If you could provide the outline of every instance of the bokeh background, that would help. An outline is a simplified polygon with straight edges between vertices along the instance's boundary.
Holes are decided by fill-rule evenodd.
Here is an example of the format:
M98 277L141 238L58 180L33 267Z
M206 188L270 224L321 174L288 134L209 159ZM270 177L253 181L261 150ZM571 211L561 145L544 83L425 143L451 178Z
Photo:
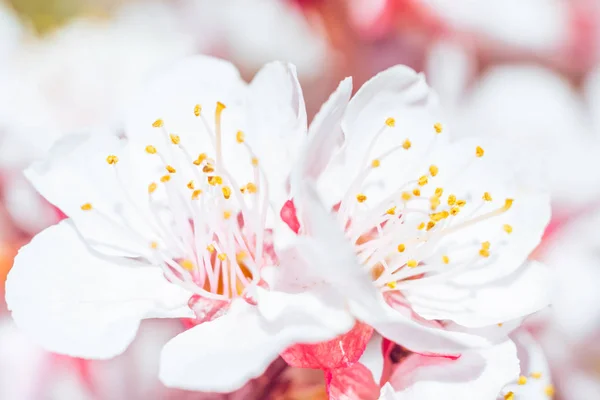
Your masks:
M543 185L553 194L553 218L542 243L532 256L553 266L557 275L552 308L530 318L525 326L541 344L551 369L557 400L600 400L600 0L170 0L160 1L111 0L0 0L0 283L4 278L19 247L43 228L57 222L63 216L34 192L22 175L22 169L46 152L54 141L67 133L119 131L130 100L152 73L189 54L209 54L231 60L248 80L267 61L280 60L296 63L310 117L342 78L353 75L356 88L373 74L400 62L425 73L429 83L436 89L447 113L446 119L455 137L489 135L509 141L536 165L541 161ZM236 393L227 396L167 390L156 379L159 349L169 337L185 328L174 322L146 321L136 342L125 354L113 360L92 362L46 353L17 331L0 299L0 400L91 399L317 399L325 397L321 374L288 368L280 359L262 376Z

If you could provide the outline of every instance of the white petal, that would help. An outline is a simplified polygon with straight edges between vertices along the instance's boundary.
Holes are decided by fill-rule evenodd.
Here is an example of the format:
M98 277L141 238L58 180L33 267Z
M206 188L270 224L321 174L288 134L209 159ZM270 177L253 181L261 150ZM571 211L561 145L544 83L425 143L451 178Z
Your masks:
M495 399L505 383L518 377L519 369L519 361L517 357L515 344L510 341L505 342L483 350L466 352L457 360L438 364L428 364L427 356L411 355L399 365L390 380L397 391L397 399L439 399L443 398L469 400Z
M227 314L212 321L201 324L177 336L164 347L161 360L160 377L164 385L190 390L229 392L241 387L249 380L262 374L279 353L291 345L298 343L312 343L333 338L342 332L332 330L332 324L339 328L349 327L337 324L335 320L330 321L329 326L323 326L320 318L311 306L305 311L300 307L284 308L280 312L269 312L269 319L264 318L258 308L240 300L234 300ZM285 297L277 296L269 299L270 294L266 293L258 302L285 301ZM278 307L282 304L268 304L267 308Z
M67 220L45 230L34 238L31 243L22 248L15 260L15 264L8 276L6 286L6 298L7 304L17 325L47 350L77 357L94 358L110 358L124 351L134 337L141 319L152 317L180 317L191 316L187 303L190 295L166 280L159 268L128 265L126 260L102 258L89 250L79 237L71 222Z
M383 338L378 334L374 333L367 346L363 354L358 362L364 365L370 370L372 374L375 381L379 382L381 378L384 367L384 359L382 349L382 342Z
M431 320L451 320L459 324L469 327L482 327L526 316L541 309L549 304L552 291L552 276L549 268L538 262L529 262L509 276L486 284L476 285L462 285L451 282L431 283L404 291L413 308L420 315Z

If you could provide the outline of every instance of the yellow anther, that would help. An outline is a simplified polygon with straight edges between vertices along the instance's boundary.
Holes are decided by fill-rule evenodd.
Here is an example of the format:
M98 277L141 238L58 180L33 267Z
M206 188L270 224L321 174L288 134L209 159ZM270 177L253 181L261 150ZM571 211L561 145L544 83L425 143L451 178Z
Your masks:
M394 281L390 282L389 281L386 285L391 289L395 289L397 286L396 282Z
M157 188L157 184L154 182L153 182L148 185L148 193L150 194L154 192Z
M506 200L505 198L505 203L503 207L502 208L503 211L506 211L510 209L511 208L514 201L513 199L507 198Z
M406 265L409 267L413 268L417 266L418 264L417 260L411 259L407 261Z
M453 206L456 202L457 199L455 195L454 194L450 194L448 197L448 198L447 202L449 206Z
M157 249L159 245L158 242L154 241L153 240L150 244L150 247L153 249Z
M215 248L213 244L208 244L206 248L208 252L212 253L215 252Z
M203 167L202 171L205 173L210 173L214 172L214 168L212 164L208 163Z
M194 110L194 114L197 118L198 117L201 115L201 111L202 109L201 105L197 104L196 106L195 104Z
M402 200L407 201L411 199L412 197L411 193L409 192L403 192L401 195Z
M90 203L83 203L85 204L81 205L81 210L86 211L92 210L92 204Z
M359 203L362 203L366 201L367 200L367 196L361 193L360 193L356 195L356 198Z
M507 233L509 234L512 233L513 229L513 227L512 226L508 224L504 224L503 226L503 230Z
M417 227L418 230L423 230L425 227L425 223L423 222L421 222Z
M526 377L522 375L518 377L517 384L520 385L525 385L527 382L527 377Z
M145 151L149 154L156 154L157 150L154 145L149 145L145 147Z
M245 138L244 134L240 129L236 134L236 141L239 143L243 143Z
M158 119L154 121L152 125L153 127L158 128L162 127L164 125L164 121L162 119Z
M443 255L442 258L442 262L445 264L449 264L450 260L450 259L447 255Z
M533 372L529 375L533 378L536 379L541 379L542 375L542 373L540 372Z
M418 196L417 197L421 195L420 189L416 188L412 190L412 192L414 196Z
M434 124L434 129L437 134L440 134L442 132L443 128L442 124L439 122L438 122Z
M168 165L165 167L168 172L171 173L175 173L176 171L176 169L170 165Z
M434 196L441 197L443 194L443 188L436 188L434 194L436 195Z
M170 175L165 175L160 178L160 181L164 183L165 183L169 181L170 181Z
M439 212L430 214L430 218L435 222L438 222L448 217L449 216L449 212L444 210L444 211Z
M457 200L456 205L460 207L464 207L466 205L466 201L464 200Z
M433 211L437 209L437 208L440 204L441 203L439 197L438 197L434 195L430 199L430 209Z
M218 259L222 261L224 261L228 258L227 257L225 253L219 253L217 256Z
M246 189L248 192L249 193L254 194L252 193L257 193L258 189L256 185L254 183L250 182L246 185Z
M396 211L396 206L394 206L390 208L386 211L386 214L391 215L395 215Z
M198 166L202 164L207 158L207 154L205 153L200 153L197 159L193 161L194 164Z
M187 187L191 190L195 189L194 188L194 182L195 181L191 180L187 183Z
M108 164L113 165L117 164L119 160L117 156L115 155L110 155L108 156L107 156L106 160Z
M184 269L188 271L192 271L194 268L194 264L191 260L187 259L185 259L181 261L180 264Z
M229 199L231 195L231 189L227 186L223 186L222 188L222 192L225 199Z
M545 394L549 397L553 397L555 393L555 390L553 385L550 384L546 386L544 390Z
M256 157L252 157L251 162L253 166L258 166L259 162L259 159Z
M502 327L503 325L503 323L498 323L497 325L498 327Z
M223 183L222 177L218 176L209 176L207 179L208 183L213 186L220 185Z
M230 218L232 214L231 211L230 211L227 210L223 212L223 218L226 219L226 220Z
M246 251L241 250L236 253L236 260L238 264L242 263L247 257L248 255Z
M513 392L511 391L507 393L504 396L504 400L515 400L515 397Z
M428 182L428 178L425 174L418 179L418 184L421 186L423 186L427 184Z
M478 146L476 148L476 156L480 158L481 157L483 157L484 153L484 149L482 147Z
M197 200L202 193L202 190L198 189L197 189L192 192L192 197L191 195L192 200Z
M482 248L479 251L479 255L485 258L489 257L490 254L488 249Z
M385 124L389 127L395 127L395 119L391 117L390 117L386 119Z
M482 197L483 200L486 201L492 201L492 198L490 193L488 192L484 192L483 196Z
M426 230L428 231L434 228L432 227L435 227L436 223L437 222L431 221L430 221L427 223Z
M455 206L450 209L450 215L455 216L460 212L460 208Z
M429 167L429 171L432 177L434 177L438 174L439 170L438 166L432 165Z
M218 101L217 100L216 107L216 113L219 113L227 107L222 103Z
M486 242L482 242L481 247L483 249L489 250L491 245L492 244L488 241L484 241Z
M175 134L169 134L170 139L173 144L178 145L180 142L180 136Z
M412 145L410 140L409 139L405 139L402 145L402 147L406 150L410 149Z
M379 159L374 159L371 163L371 167L374 168L376 168L380 166L380 164L381 164Z
M399 244L397 247L398 252L402 253L403 252L404 252L406 248L405 244Z

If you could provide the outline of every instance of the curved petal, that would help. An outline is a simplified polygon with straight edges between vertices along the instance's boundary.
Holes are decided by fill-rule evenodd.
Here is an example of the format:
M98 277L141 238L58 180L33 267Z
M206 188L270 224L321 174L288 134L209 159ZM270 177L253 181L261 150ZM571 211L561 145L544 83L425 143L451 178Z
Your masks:
M190 317L192 312L187 306L189 294L166 280L158 268L128 265L125 259L108 259L91 252L78 235L69 219L45 230L34 238L31 243L23 247L15 259L15 264L8 276L6 286L6 301L16 325L47 350L76 357L95 358L110 358L124 351L134 337L141 319L153 317Z
M379 386L375 381L371 372L367 367L358 362L346 368L329 371L326 373L326 377L328 388L329 400L351 400L356 399L369 400L373 400L377 399L380 391Z
M460 285L453 282L432 283L405 291L406 296L415 311L424 318L432 320L451 320L461 325L469 327L481 327L504 322L517 318L526 316L547 306L550 302L552 283L552 274L548 267L540 263L530 262L525 265L507 277L489 283L478 285Z
M328 326L322 324L322 318L315 314L312 306L306 312L299 308L280 307L282 303L294 303L294 295L283 297L269 298L269 292L259 298L258 303L271 303L275 310L267 310L268 319L264 315L265 309L261 310L239 299L232 302L229 312L225 315L212 321L201 324L177 336L164 347L161 360L160 377L165 385L190 390L229 392L239 388L249 380L262 374L271 362L286 348L295 343L313 343L332 338L341 333L340 328L349 329L347 324L335 324L335 320L330 320ZM352 318L346 321L352 323Z
M394 388L398 399L435 399L442 398L472 400L495 399L498 394L505 384L518 376L519 366L515 345L510 340L483 350L465 352L456 360L441 359L437 362L436 357L431 357L415 354L408 357L397 366L389 381Z

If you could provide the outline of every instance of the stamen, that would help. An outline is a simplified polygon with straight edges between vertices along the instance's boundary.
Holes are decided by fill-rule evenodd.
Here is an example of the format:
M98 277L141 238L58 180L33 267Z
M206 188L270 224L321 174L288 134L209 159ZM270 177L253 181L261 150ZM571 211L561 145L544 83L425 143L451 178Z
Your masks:
M197 159L193 161L194 164L198 166L202 164L207 158L207 154L205 153L200 153Z
M154 182L153 182L148 185L148 193L150 194L154 192L157 188L157 184Z
M412 194L413 192L414 196L418 196L417 197L421 195L420 189L416 188L414 190L413 188Z
M192 200L197 200L202 193L202 190L198 189L197 189L193 191L192 196L191 195Z
M429 167L429 171L432 177L434 177L438 174L439 170L438 166L432 165Z
M437 134L438 134L442 133L443 127L441 123L439 122L438 122L434 124L434 129Z
M504 400L513 400L515 399L514 394L512 391L510 391L504 395Z
M81 205L81 210L86 211L92 210L92 204L90 203L83 203L85 204Z
M219 253L217 256L219 260L224 261L227 259L227 255L224 253Z
M406 248L405 244L399 244L397 247L398 252L402 253L403 252L404 252Z
M511 225L507 224L504 224L503 226L503 230L507 233L509 234L512 233L513 229Z
M200 117L202 108L201 105L197 104L196 106L195 104L194 110L194 114L196 117Z
M450 213L452 216L456 216L460 211L460 208L455 206L450 209Z
M442 262L445 264L449 264L450 260L450 259L447 255L443 255L442 258Z
M412 197L411 193L409 192L403 192L401 196L402 200L407 201L409 201Z
M443 188L436 188L434 193L436 197L440 198L443 194Z
M540 372L533 372L529 375L533 378L536 379L540 379L542 377L542 373Z
M488 202L492 201L492 198L490 193L488 192L484 192L483 197L482 195L483 200Z
M391 215L395 215L396 211L396 206L394 206L390 208L386 211L386 214Z
M448 198L447 202L449 206L453 206L456 203L457 199L455 195L453 194L452 194L448 196Z
M256 185L254 183L250 182L246 185L246 190L250 193L252 194L257 193L258 189Z
M208 183L213 186L220 185L224 182L223 181L222 177L218 176L209 176L207 179Z
M108 164L113 165L117 164L119 160L117 156L115 155L110 155L108 156L107 156L106 160Z
M222 140L221 125L221 121L222 111L227 107L223 103L217 102L215 113L215 117L216 139L216 152L217 166L221 162L222 158Z
M259 163L259 159L256 157L252 157L251 161L252 165L256 167Z
M157 243L159 242L153 241L150 243L150 247L153 249L158 249L159 244Z
M397 285L395 281L392 281L385 284L391 289L395 289Z
M147 147L146 145L145 151L149 154L156 154L157 150L154 146L150 145L148 145Z
M425 174L418 179L418 182L419 186L423 186L427 184L428 182L428 178Z
M391 117L390 117L386 119L385 124L389 127L395 127L395 119Z
M362 203L366 201L367 200L367 196L361 193L356 195L356 198L359 203Z
M409 139L405 139L404 143L403 141L402 147L406 150L410 149L412 145L410 140Z
M526 377L522 375L518 377L517 384L520 385L525 385L527 382L527 377Z
M194 270L194 264L191 260L187 259L185 259L181 261L180 264L185 270L190 271Z
M371 164L372 169L373 168L376 168L380 166L380 160L376 159L374 159Z
M546 386L544 390L545 394L549 397L553 397L555 393L555 389L554 389L553 385L550 384Z
M176 169L170 165L168 165L165 167L168 172L171 173L175 173L176 171Z
M510 209L511 208L514 201L514 199L507 198L506 200L505 198L505 203L503 207L502 208L503 211L506 211Z
M195 189L194 188L194 181L192 180L190 180L187 184L186 186L191 190Z
M163 126L164 125L164 121L163 120L159 118L160 119L155 120L152 125L155 128L159 128Z
M478 146L476 148L476 156L479 158L483 157L484 153L484 149L482 147Z
M214 172L214 168L212 164L208 163L203 167L202 171L205 173L210 173Z
M239 143L243 143L244 141L244 134L241 130L236 133L236 141Z
M171 141L174 145L178 145L180 142L180 136L178 135L173 134L169 134L169 137Z
M208 252L213 253L215 252L215 248L213 244L208 244L206 248Z
M165 175L160 178L160 181L164 183L165 183L169 181L170 181L170 175Z
M228 219L231 217L232 213L232 212L227 210L223 212L223 218L227 220Z
M460 207L464 207L466 205L466 201L464 200L458 200L456 203L456 205Z
M225 199L229 199L231 195L231 189L227 186L223 186L222 188L222 192Z
M411 259L407 261L406 265L411 268L417 267L418 263L416 260L412 259Z

